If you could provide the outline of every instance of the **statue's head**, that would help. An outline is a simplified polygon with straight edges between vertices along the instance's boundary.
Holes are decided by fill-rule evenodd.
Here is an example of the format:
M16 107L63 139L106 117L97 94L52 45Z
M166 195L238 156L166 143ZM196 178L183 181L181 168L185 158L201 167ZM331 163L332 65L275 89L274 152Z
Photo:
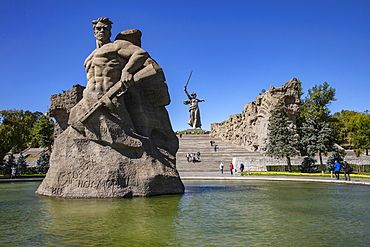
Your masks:
M105 43L110 41L111 31L112 26L113 22L110 21L109 18L103 17L100 18L92 21L93 25L94 35L97 40Z
M194 98L198 97L196 96L198 95L194 92L190 94L192 95L191 96Z

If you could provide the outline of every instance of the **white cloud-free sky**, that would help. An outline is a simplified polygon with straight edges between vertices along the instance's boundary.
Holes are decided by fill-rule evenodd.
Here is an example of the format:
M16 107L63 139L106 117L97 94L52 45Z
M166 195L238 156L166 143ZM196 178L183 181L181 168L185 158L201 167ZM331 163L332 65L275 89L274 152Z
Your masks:
M278 88L294 76L302 81L304 92L316 85L326 82L336 90L336 101L329 106L333 113L343 110L365 111L369 108L370 58L370 0L239 0L188 0L126 1L66 0L62 1L38 0L31 1L17 0L0 0L0 7L2 34L0 60L0 110L17 109L46 112L49 105L50 95L71 89L74 84L86 85L86 77L82 61L96 48L91 21L103 16L108 17L113 21L112 38L121 31L132 28L143 31L142 46L164 69L172 101L167 108L174 130L187 130L188 107L181 102L186 99L183 89L190 72L194 71L188 86L189 93L196 92L205 102L200 103L203 129L209 130L211 123L225 121L230 115L241 113L245 104L255 100L262 89L268 90L270 84Z

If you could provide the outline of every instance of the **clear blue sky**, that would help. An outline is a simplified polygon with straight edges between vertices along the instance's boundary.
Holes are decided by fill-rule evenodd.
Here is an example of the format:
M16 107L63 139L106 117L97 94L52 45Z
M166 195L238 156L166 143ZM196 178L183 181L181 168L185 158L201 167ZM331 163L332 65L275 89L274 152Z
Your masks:
M344 109L362 112L369 109L370 57L370 0L227 0L210 1L206 0L126 1L66 0L62 1L38 0L33 1L15 0L0 0L2 31L0 62L0 109L19 109L46 112L49 105L50 95L71 89L74 84L86 85L86 80L83 61L96 48L91 21L103 16L108 17L114 22L112 32L113 38L118 32L131 28L139 29L143 32L142 46L164 69L172 101L168 108L174 131L188 129L188 106L181 104L186 97L183 91L189 72L194 71L188 87L189 93L195 92L206 101L200 104L203 128L209 130L211 123L224 121L231 115L242 112L244 105L254 100L262 89L268 90L269 86L281 86L293 77L302 80L304 92L318 83L328 82L336 91L337 100L329 106L333 114Z

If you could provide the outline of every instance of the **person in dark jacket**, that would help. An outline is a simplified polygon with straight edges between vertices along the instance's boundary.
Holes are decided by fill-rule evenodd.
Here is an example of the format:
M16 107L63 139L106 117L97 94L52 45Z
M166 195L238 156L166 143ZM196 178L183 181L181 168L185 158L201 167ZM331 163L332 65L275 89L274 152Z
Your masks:
M347 180L347 176L348 177L348 181L351 181L350 174L353 170L353 168L351 168L351 167L347 162L345 159L343 166L345 180Z

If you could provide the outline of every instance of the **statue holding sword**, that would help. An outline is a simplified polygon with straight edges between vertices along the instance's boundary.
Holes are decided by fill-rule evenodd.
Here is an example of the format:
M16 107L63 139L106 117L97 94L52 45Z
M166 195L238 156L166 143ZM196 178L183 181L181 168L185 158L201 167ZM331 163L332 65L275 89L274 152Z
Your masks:
M191 104L190 105L189 109L190 117L188 123L192 128L193 129L201 129L201 125L200 112L198 104L198 102L203 102L206 100L202 99L196 99L197 95L194 91L190 96L189 93L187 91L187 86L191 77L192 73L192 71L189 76L188 80L184 88L184 91L188 98L189 99L182 102L187 105Z

